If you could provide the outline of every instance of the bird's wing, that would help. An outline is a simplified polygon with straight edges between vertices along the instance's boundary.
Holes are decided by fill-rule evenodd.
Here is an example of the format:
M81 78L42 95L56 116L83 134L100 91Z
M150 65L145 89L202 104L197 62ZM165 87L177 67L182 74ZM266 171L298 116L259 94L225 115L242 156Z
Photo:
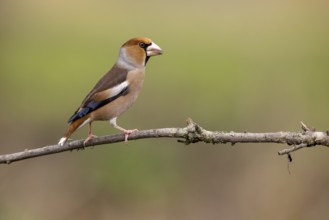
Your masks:
M104 75L89 93L82 102L82 103L75 113L69 118L68 123L70 123L80 118L113 101L119 97L128 93L128 82L126 81L128 73L128 71L115 65L111 70Z

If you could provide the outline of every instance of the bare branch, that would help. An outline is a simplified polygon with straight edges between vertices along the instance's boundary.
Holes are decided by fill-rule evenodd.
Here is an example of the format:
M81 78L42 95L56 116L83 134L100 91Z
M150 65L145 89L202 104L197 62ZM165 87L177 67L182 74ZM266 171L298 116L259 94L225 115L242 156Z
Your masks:
M173 138L178 139L178 142L188 144L200 142L216 144L221 144L230 143L233 145L237 143L276 143L292 145L293 147L281 150L277 153L280 155L290 155L291 152L307 147L320 146L325 146L329 147L329 137L328 132L321 132L311 129L301 122L303 131L301 132L278 132L266 133L232 132L208 131L192 121L191 119L187 119L187 126L183 128L166 128L146 130L135 132L129 136L129 140L133 140L149 138ZM0 163L7 164L20 160L68 151L83 149L87 147L120 142L124 141L124 134L116 134L96 138L91 140L84 146L83 140L78 140L69 142L63 146L53 145L32 149L27 149L20 152L10 154L0 155Z

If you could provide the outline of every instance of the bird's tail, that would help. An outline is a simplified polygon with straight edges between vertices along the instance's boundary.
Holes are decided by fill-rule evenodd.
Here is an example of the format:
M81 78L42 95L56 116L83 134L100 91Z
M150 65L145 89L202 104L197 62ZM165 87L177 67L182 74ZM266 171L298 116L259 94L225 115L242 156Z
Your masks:
M76 130L84 125L89 122L89 118L86 116L81 118L80 118L70 123L68 128L64 135L60 140L58 143L58 145L64 145L68 139L74 132Z

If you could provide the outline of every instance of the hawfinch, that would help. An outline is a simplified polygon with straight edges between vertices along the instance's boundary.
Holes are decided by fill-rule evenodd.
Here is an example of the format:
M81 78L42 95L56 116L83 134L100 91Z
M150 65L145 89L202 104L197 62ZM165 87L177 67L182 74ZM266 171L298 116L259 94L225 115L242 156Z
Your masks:
M72 116L68 120L69 126L65 134L60 140L58 144L63 145L75 130L83 126L88 123L89 127L88 136L84 142L85 144L94 137L91 130L92 122L96 120L109 120L109 123L115 128L123 132L125 136L125 141L127 141L129 135L138 130L127 130L119 126L116 121L118 116L119 116L124 112L134 103L138 96L144 81L145 69L146 64L151 56L159 55L162 54L162 49L156 44L149 39L144 37L138 37L125 42L120 49L119 56L115 64L98 82L85 98L80 106Z

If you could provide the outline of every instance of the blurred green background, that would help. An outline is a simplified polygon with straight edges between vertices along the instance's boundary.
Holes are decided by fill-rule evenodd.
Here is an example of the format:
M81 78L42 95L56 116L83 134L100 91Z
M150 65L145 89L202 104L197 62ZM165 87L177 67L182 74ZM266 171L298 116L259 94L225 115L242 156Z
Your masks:
M263 132L270 131L300 131L300 120L320 130L328 130L329 28L329 2L324 0L306 1L259 1L200 0L182 1L124 1L2 0L0 4L0 49L1 154L57 143L67 126L66 121L95 83L115 62L119 48L126 40L136 36L148 36L164 49L164 55L152 58L148 64L145 84L137 103L117 121L122 127L145 129L167 127L184 127L186 117L191 117L203 127L210 130ZM285 145L258 144L216 145L199 144L184 146L171 139L154 139L131 141L126 145L121 143L43 157L0 166L0 219L50 220L95 219L253 219L324 219L328 217L329 193L329 150L323 147L302 150L294 153L289 175L287 158L277 156L277 151L286 147ZM103 121L94 124L94 134L104 135L118 132ZM74 139L86 138L87 130L86 126L73 135Z

